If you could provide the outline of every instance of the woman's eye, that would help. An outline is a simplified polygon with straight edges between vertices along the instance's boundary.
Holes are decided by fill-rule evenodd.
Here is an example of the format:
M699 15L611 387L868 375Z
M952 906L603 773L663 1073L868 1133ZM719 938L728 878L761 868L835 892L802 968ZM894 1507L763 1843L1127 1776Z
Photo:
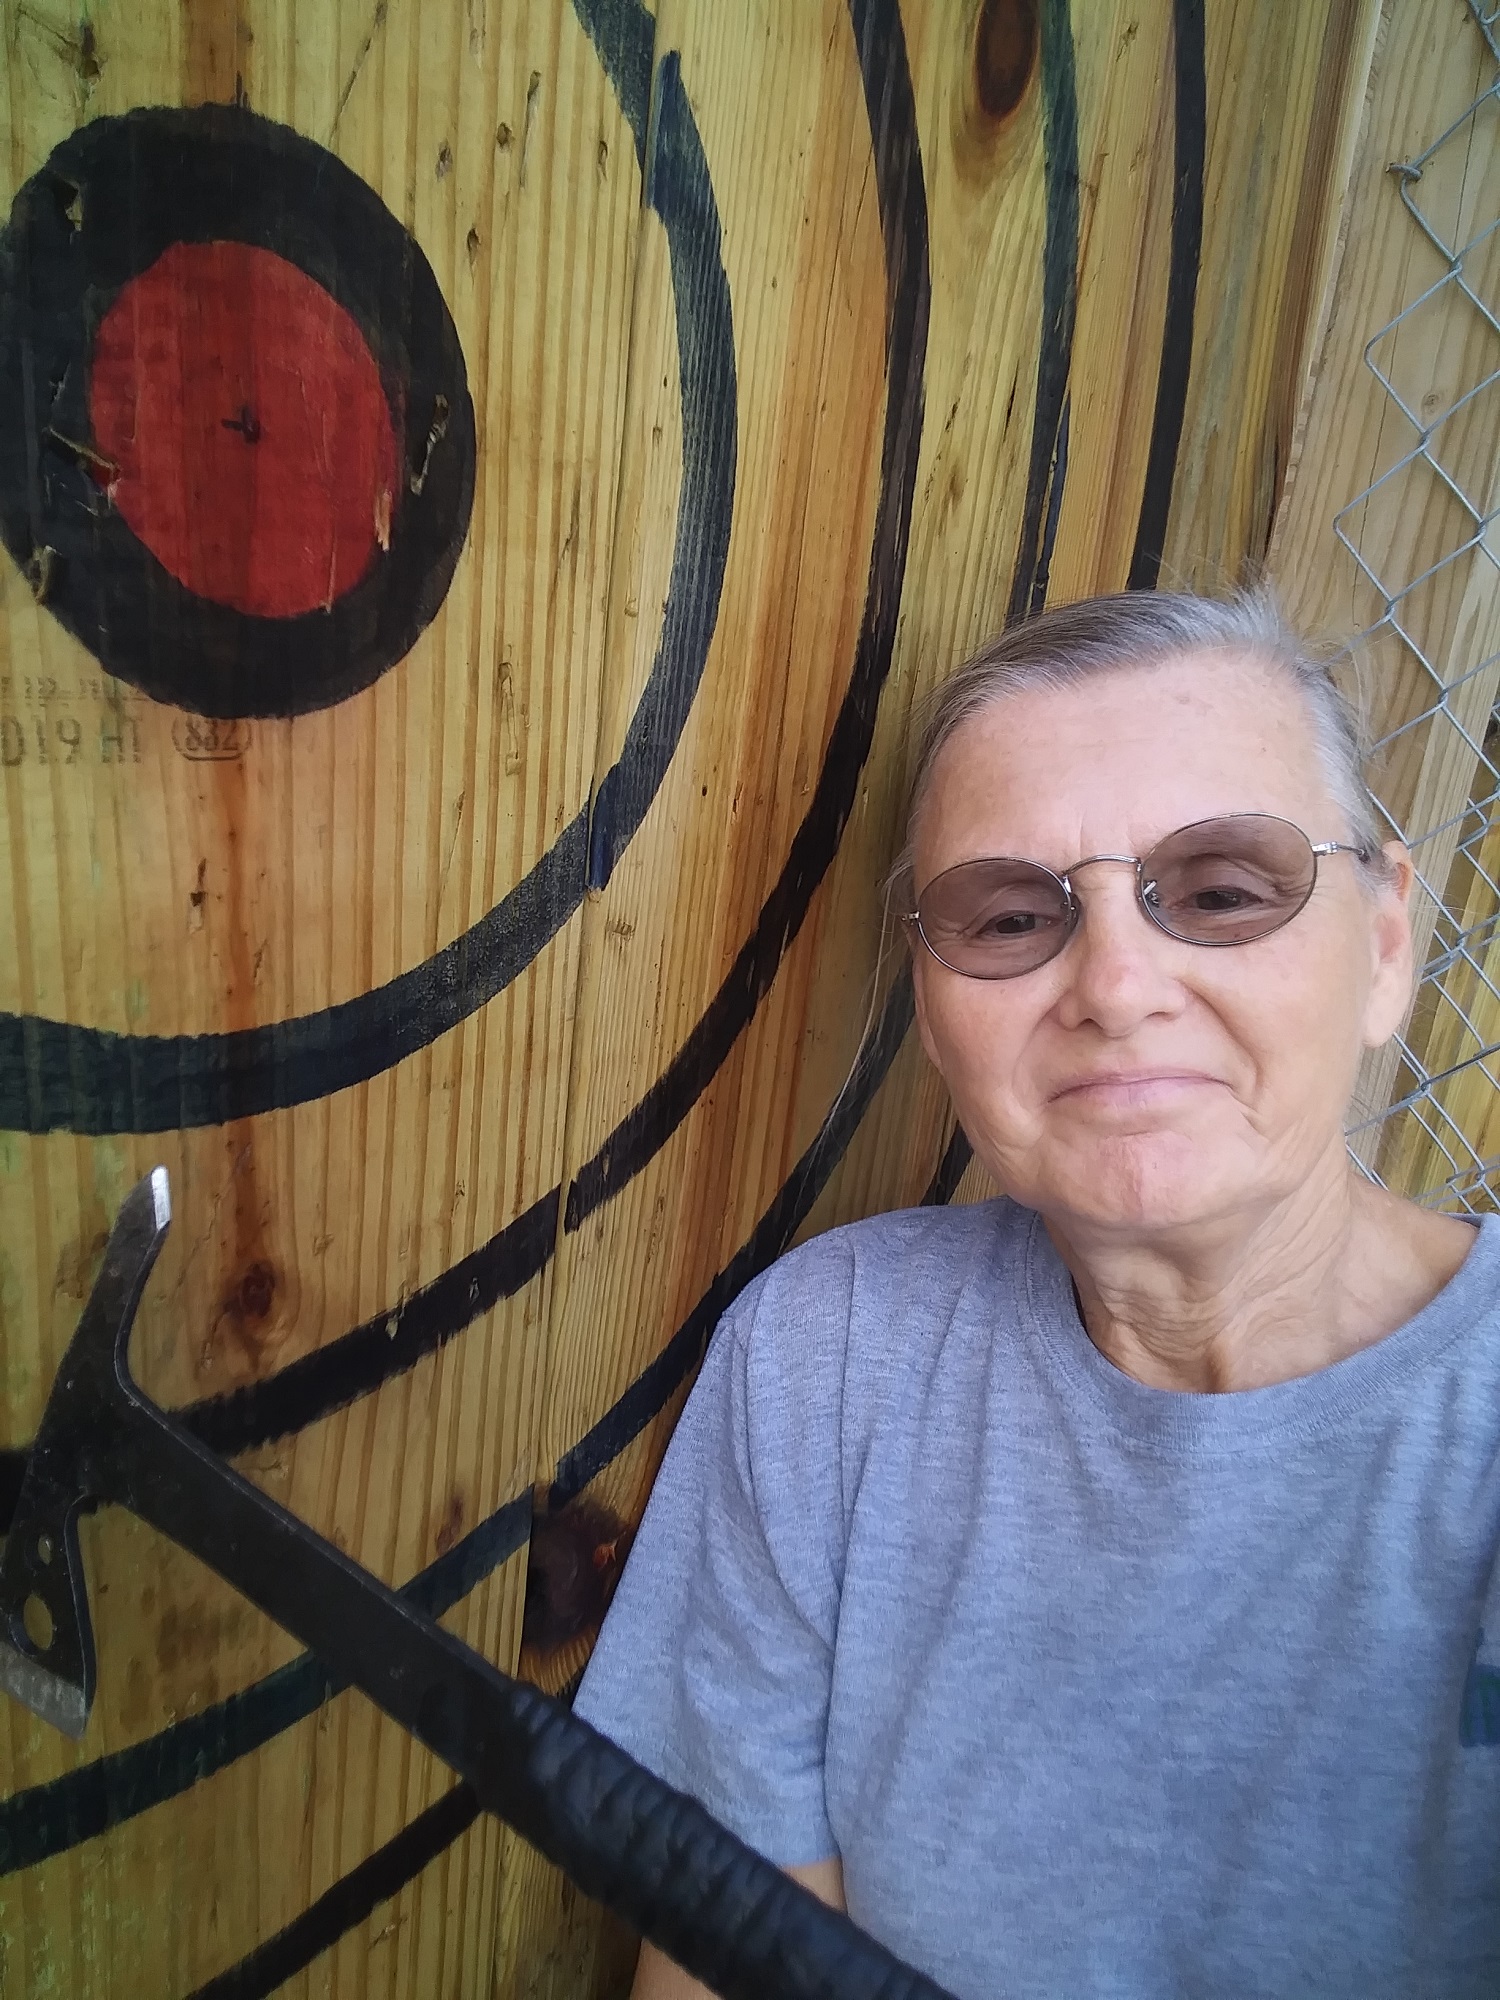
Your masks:
M1252 906L1265 899L1250 888L1225 884L1195 889L1190 898L1191 906L1200 911L1213 913L1238 911Z
M1257 909L1280 900L1276 885L1253 867L1209 861L1157 880L1153 899L1161 908L1204 915L1227 915Z
M993 912L979 919L973 927L973 935L979 938L998 940L1027 936L1055 921L1047 912L1029 907L1022 907Z

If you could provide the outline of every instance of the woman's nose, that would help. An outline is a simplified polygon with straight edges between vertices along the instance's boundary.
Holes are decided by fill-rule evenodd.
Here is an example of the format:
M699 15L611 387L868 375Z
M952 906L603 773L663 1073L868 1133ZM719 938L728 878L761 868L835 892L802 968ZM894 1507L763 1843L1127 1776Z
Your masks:
M1138 899L1135 869L1122 865L1094 870L1084 885L1073 887L1081 912L1079 924L1058 962L1064 985L1057 1005L1063 1026L1093 1025L1110 1038L1124 1037L1150 1016L1179 1012L1184 998L1173 965L1174 956L1184 948L1153 924Z

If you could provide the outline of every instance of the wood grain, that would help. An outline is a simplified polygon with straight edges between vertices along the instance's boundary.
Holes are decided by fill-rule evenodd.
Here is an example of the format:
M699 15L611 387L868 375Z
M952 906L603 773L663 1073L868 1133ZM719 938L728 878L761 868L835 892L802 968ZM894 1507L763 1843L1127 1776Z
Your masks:
M1210 78L1204 212L1216 221L1206 228L1197 292L1205 323L1195 325L1193 364L1167 543L1167 575L1211 585L1237 580L1266 555L1297 406L1297 368L1312 307L1311 287L1319 225L1337 191L1331 145L1357 35L1357 9L1339 0L1314 7L1278 6L1273 12L1244 0L1241 4L1206 7L1206 62ZM1227 219L1238 208L1239 227Z

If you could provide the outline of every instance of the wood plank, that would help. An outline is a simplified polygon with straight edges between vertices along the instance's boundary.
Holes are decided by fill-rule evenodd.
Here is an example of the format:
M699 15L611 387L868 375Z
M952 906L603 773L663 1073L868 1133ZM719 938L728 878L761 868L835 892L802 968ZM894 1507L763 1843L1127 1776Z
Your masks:
M1301 7L1292 0L1230 0L1205 8L1207 100L1203 252L1199 267L1193 357L1166 550L1168 577L1211 585L1234 581L1265 558L1299 402L1298 371L1313 310L1321 224L1335 192L1340 109L1360 47L1359 8L1346 0Z
M847 10L835 2L814 7L724 11L669 5L658 13L657 62L676 51L711 177L732 307L738 407L734 513L720 613L698 701L653 812L586 916L570 1146L570 1173L578 1177L680 1048L727 975L775 880L812 795L858 633L878 479L884 384L885 279L869 132ZM746 1231L762 1189L779 1183L796 1137L767 1101L744 1035L715 1055L706 1090L628 1185L560 1240L548 1393L537 1458L545 1466L583 1433L677 1325ZM609 656L614 707L601 738L600 775L618 752L623 722L653 661L667 595L682 448L682 386L664 240L650 228L642 245ZM565 1923L556 1876L532 1860L526 1893L516 1895L497 1972L501 1992L570 1993L588 1958L591 1917ZM819 940L806 934L794 944L776 984L791 983L782 1027L764 1043L781 1064L827 1063L784 1026L804 1006ZM564 1647L528 1663L550 1685L567 1678L578 1650ZM633 1492L611 1483L604 1503L638 1514L645 1462L632 1454ZM869 956L849 956L843 985L848 1012L856 1010Z
M477 412L479 472L469 539L444 605L401 666L335 708L243 728L238 758L190 757L184 717L105 681L92 660L7 574L0 672L27 730L76 717L90 756L0 773L0 929L21 947L0 955L0 1006L130 1033L198 1033L304 1015L388 982L459 937L524 876L586 803L595 743L640 185L631 131L597 55L570 7L470 7L437 17L403 0L335 8L272 0L212 10L97 8L86 46L74 13L27 7L9 44L6 151L12 191L79 121L146 104L235 95L329 147L373 185L428 257L461 336ZM262 1380L413 1297L558 1182L578 941L575 921L490 1005L393 1070L335 1096L181 1135L6 1135L0 1178L7 1444L29 1436L123 1189L158 1157L172 1168L178 1220L140 1321L137 1367L163 1400L185 1401ZM186 1992L283 1928L450 1782L356 1696L344 1696L255 1753L98 1840L0 1882L0 1931L29 1991L50 1975L69 1993ZM546 1275L385 1388L246 1461L288 1504L385 1576L410 1576L528 1483ZM99 1712L77 1752L8 1708L0 1738L0 1795L40 1784L205 1711L288 1659L289 1643L200 1571L118 1517L89 1523L91 1575L125 1601L102 1622ZM486 1990L498 1907L499 1831L484 1821L400 1899L359 1925L292 1990L346 1993ZM522 1565L513 1562L468 1598L454 1624L503 1663L518 1647ZM122 730L139 763L97 754L103 729Z

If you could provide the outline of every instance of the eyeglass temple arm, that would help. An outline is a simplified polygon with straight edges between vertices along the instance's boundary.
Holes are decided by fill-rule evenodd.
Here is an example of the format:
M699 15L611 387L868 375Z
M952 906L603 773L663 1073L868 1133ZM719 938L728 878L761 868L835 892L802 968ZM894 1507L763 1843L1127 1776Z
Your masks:
M1362 860L1369 860L1371 850L1363 844L1331 842L1309 843L1310 850L1316 857L1343 852L1351 853Z

